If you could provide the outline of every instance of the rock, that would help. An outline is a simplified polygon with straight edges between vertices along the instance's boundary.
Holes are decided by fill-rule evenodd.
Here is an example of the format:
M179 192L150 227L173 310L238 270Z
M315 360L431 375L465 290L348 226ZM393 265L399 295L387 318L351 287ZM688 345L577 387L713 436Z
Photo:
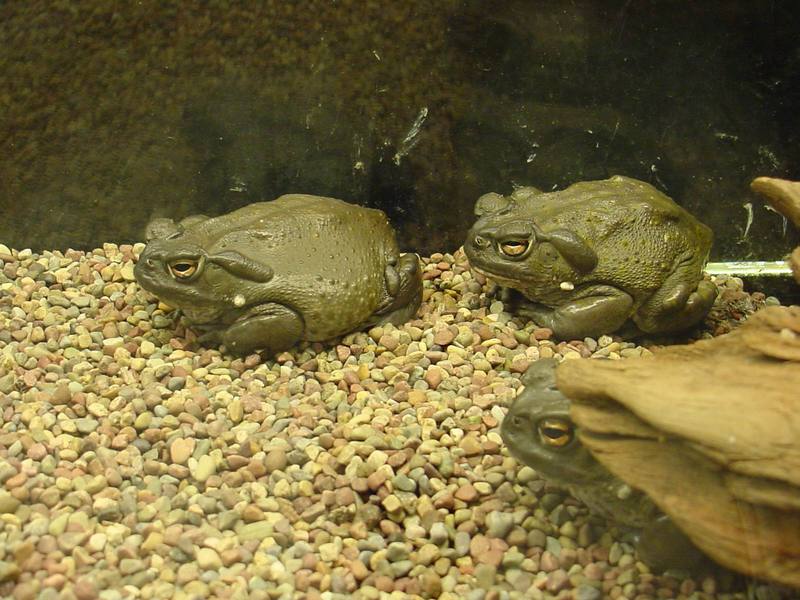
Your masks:
M288 463L285 450L281 448L277 448L269 451L264 460L264 465L268 473L271 473L275 471L283 471L286 467Z
M200 482L204 482L212 475L216 473L216 465L214 459L208 455L203 455L198 459L197 464L193 471L194 477Z
M514 519L513 514L502 511L492 511L486 516L487 532L489 536L499 538L505 538L510 532L514 525Z
M222 562L220 556L214 549L208 548L199 548L196 554L197 565L204 570L219 570L222 566Z
M12 496L8 492L0 491L0 514L13 514L19 507L21 503L18 499Z
M195 447L195 440L191 438L176 438L170 446L170 456L173 463L180 464L185 464L194 451Z

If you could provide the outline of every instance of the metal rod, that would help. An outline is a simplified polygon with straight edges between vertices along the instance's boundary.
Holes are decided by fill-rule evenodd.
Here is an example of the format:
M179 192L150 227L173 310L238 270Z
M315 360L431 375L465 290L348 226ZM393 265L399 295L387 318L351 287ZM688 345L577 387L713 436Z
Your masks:
M711 275L725 275L741 277L769 277L773 276L780 277L791 277L792 271L787 261L728 261L726 262L710 262L706 264L705 271Z

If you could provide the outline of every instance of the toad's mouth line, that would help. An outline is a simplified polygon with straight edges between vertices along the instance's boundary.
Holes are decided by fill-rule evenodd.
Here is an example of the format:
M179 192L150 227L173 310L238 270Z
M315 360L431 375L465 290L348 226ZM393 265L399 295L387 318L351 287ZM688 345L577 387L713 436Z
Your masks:
M495 272L491 272L481 268L470 265L471 270L486 278L506 287L514 287L515 280L511 277Z

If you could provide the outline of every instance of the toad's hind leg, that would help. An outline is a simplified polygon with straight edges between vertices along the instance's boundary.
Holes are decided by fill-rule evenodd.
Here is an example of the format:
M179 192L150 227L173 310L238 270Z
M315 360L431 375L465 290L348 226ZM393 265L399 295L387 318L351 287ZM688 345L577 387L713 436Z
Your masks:
M636 311L633 320L642 331L648 333L670 333L686 329L700 322L712 307L717 295L717 287L707 280L698 279L701 275L701 266L693 253L688 252L659 289Z
M269 303L258 307L245 317L235 322L222 333L221 339L226 348L232 353L240 355L247 354L254 351L262 351L266 354L272 354L289 348L301 339L304 328L303 320L292 310L279 304Z
M389 264L385 267L385 281L387 297L369 321L367 325L372 326L390 322L397 325L407 321L415 315L420 306L422 298L422 283L419 260L416 254L410 253L400 256L395 265Z

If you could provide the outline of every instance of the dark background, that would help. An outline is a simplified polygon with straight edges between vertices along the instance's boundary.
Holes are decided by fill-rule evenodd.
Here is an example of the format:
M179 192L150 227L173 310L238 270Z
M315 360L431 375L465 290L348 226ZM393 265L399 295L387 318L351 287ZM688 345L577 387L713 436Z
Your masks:
M644 1L398 1L334 0L192 3L41 0L29 2L0 2L0 241L11 247L40 249L93 248L105 241L140 241L145 223L153 216L181 217L198 212L216 214L291 191L330 195L385 210L397 227L402 247L425 253L456 250L471 222L473 201L486 191L508 192L517 184L559 189L579 180L622 174L650 181L711 226L717 237L712 259L778 259L799 241L747 186L758 174L800 179L800 2L736 0L714 2ZM748 203L752 207L753 223L745 235Z

